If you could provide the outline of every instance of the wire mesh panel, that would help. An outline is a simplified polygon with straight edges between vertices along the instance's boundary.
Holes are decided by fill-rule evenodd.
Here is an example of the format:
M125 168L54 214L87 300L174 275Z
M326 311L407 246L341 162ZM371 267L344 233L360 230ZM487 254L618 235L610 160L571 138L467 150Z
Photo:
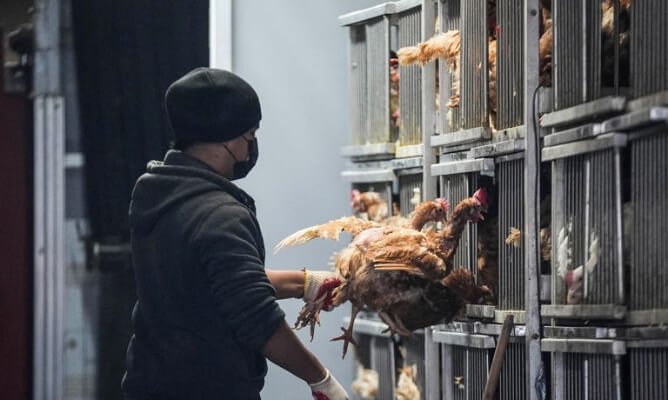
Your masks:
M576 105L597 98L600 93L600 81L592 73L600 70L600 52L596 50L600 48L600 3L591 1L569 0L553 1L553 43L554 105L556 109L561 109ZM598 9L598 18L592 13ZM593 33L596 38L591 38Z
M476 400L481 399L483 394L488 375L489 367L491 361L490 350L484 349L449 345L442 345L443 363L442 369L444 373L442 380L443 388L442 395L443 400Z
M451 108L449 106L451 97L454 93L452 87L458 79L444 62L439 62L439 92L440 100L439 100L442 119L441 123L443 132L454 132L461 129L461 112L459 107ZM452 30L459 30L461 17L460 8L460 0L441 0L439 4L440 28L441 32L446 32Z
M498 31L497 29L497 70L496 83L497 103L496 125L497 129L504 129L522 125L524 110L524 76L523 71L524 47L518 44L522 43L524 33L523 12L523 0L504 0L496 3Z
M466 0L461 6L462 20L461 29L461 114L463 118L463 129L467 129L484 126L488 126L488 47L487 24L487 0Z
M611 400L615 399L621 400L622 396L620 356L604 354L564 353L554 353L553 374L558 375L558 379L553 379L553 390L555 400Z
M412 145L422 143L421 123L422 119L421 109L422 105L421 99L422 95L421 78L422 68L418 66L415 65L411 66L400 66L399 102L400 114L399 141L401 145ZM413 46L421 41L421 7L417 7L401 13L398 16L398 44L399 48L409 46Z
M351 91L351 136L352 144L357 145L365 144L368 140L368 115L367 72L367 50L366 31L364 25L350 26L350 69Z
M471 196L478 187L479 173L464 173L462 174L448 175L440 177L440 185L441 197L445 197L453 207L466 198ZM477 274L477 228L475 224L467 224L460 238L457 251L454 256L453 263L455 268L464 267Z
M624 245L631 253L631 263L630 270L634 272L629 275L629 309L634 310L644 310L662 308L668 308L668 270L665 263L668 258L668 247L665 242L665 230L668 223L667 207L668 181L668 130L662 128L652 134L642 136L630 142L631 150L631 202L624 205L625 226L624 231Z
M553 62L554 108L559 110L597 99L608 94L620 94L622 88L629 86L629 26L630 22L628 2L607 1L602 3L597 1L561 0L552 2L553 40Z
M379 376L379 385L377 398L382 399L393 399L395 390L395 362L394 343L391 338L375 336L371 338L371 368L377 372Z
M498 274L498 309L505 310L525 310L524 284L524 262L523 243L519 248L505 243L506 238L512 228L523 230L524 222L523 202L524 192L524 158L497 163L499 215L498 220L499 243Z
M633 1L631 9L631 60L632 86L636 97L644 96L659 91L668 89L668 51L665 40L668 35L668 3L664 0L646 0L642 1Z
M525 343L509 343L503 361L499 383L499 400L521 400L526 398L526 368Z
M413 212L417 204L419 204L421 194L422 182L422 174L412 174L408 175L399 175L400 209L401 216L406 216Z
M392 143L396 140L390 122L390 43L391 17L394 12L394 7L392 3L386 3L378 6L358 11L339 17L340 22L350 30L349 46L350 58L351 93L351 117L352 145L362 145Z
M425 389L425 342L424 335L420 334L416 334L411 337L402 337L402 345L406 351L405 356L404 365L409 367L415 365L417 368L417 374L414 378L414 380L420 390L420 392L424 397Z
M369 21L366 25L366 34L368 43L367 52L368 109L369 131L368 143L375 143L392 142L390 124L389 101L389 86L390 82L389 73L389 37L390 23L386 16Z
M570 304L624 304L624 298L621 253L621 193L620 170L621 166L620 151L618 147L613 147L591 152L582 153L554 160L552 164L552 238L558 238L562 229L567 233L568 247L571 252L571 266L559 260L559 256L552 257L553 293L552 304L565 304L567 291L560 271L565 269L572 270L585 265L589 260L594 263L590 271L583 273L584 287L582 300ZM562 244L553 239L553 249L557 249ZM592 251L592 243L598 240L597 251ZM577 143L565 146L573 148L584 145Z
M668 348L631 348L629 352L630 392L630 399L635 400L643 400L666 399L668 398L668 365Z

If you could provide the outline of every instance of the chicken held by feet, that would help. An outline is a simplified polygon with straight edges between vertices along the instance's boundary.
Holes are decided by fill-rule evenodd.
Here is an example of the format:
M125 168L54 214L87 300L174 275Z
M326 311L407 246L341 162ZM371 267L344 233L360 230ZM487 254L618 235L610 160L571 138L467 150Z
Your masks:
M453 268L452 261L458 245L459 238L467 223L479 221L487 207L486 196L481 189L474 196L463 200L450 215L440 233L422 232L412 229L379 226L351 232L356 235L352 243L337 255L335 266L341 285L334 291L333 304L334 308L349 300L352 304L351 322L341 335L333 340L344 340L344 357L349 343L353 342L352 329L357 313L365 306L377 311L393 332L407 334L416 329L433 324L432 320L451 318L461 309L462 301L471 301L463 296L467 294L474 297L474 301L491 293L487 288L478 288L469 272L464 270L447 279ZM278 247L305 242L316 237L337 238L330 235L331 227L326 235L316 235L323 226L308 228L284 240ZM313 331L320 310L317 304L306 304L302 310L296 324L297 329L309 325ZM337 220L328 224L338 225ZM413 222L421 219L416 215ZM467 273L471 279L465 279Z

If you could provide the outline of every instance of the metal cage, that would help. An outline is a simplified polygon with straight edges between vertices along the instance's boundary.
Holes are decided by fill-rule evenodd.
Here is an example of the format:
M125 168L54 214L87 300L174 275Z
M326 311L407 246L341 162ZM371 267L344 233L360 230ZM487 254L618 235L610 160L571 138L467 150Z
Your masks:
M426 389L426 381L425 348L425 338L423 333L416 333L411 337L402 337L400 344L405 350L405 359L403 360L403 364L409 367L413 365L417 366L417 374L414 378L415 382L419 389L422 397L424 397Z
M439 100L441 117L437 124L441 133L447 133L460 132L462 138L452 139L447 137L443 140L459 143L490 138L489 76L488 37L488 0L472 0L468 1L452 0L440 0L438 13L440 22L439 29L443 32L450 30L460 30L461 46L460 58L458 67L459 77L455 76L444 63L439 63ZM452 87L459 79L459 107L450 108L450 97L455 94ZM482 132L478 128L486 128L487 132Z
M524 188L524 152L513 155L496 158L496 175L498 190L498 203L499 207L498 214L498 267L497 310L525 310L524 246L517 247L504 242L512 227L522 231L524 226L524 212L523 208Z
M443 62L439 62L439 101L441 118L437 123L439 133L455 132L461 129L461 112L459 107L453 108L448 107L450 98L453 94L452 87L455 80L456 79ZM450 30L460 30L461 12L460 0L440 0L438 3L438 12L440 24L439 28L441 32L446 32Z
M406 158L396 159L392 161L393 168L398 181L398 187L395 188L395 192L398 193L398 203L400 215L406 217L414 210L416 205L423 201L424 195L422 192L423 170L423 161L422 157Z
M351 84L351 135L352 145L343 149L343 156L383 155L390 155L394 153L394 143L396 139L396 132L391 128L390 103L390 48L392 15L395 11L395 3L386 3L377 6L344 15L338 18L341 24L349 27L350 35L349 56Z
M625 342L606 339L581 339L559 338L548 338L541 341L541 350L552 353L551 380L551 391L553 400L615 399L620 400L625 397L623 384L624 356L626 352Z
M402 216L407 216L414 211L416 205L413 199L415 195L414 189L417 189L421 191L422 185L422 173L404 173L406 174L399 173L399 202L400 212Z
M431 166L432 176L438 177L440 182L440 196L446 198L454 208L462 200L472 195L478 187L481 174L494 174L494 161L491 157L483 159L468 159L457 161L447 161L438 163ZM466 267L476 275L477 269L477 229L475 224L467 224L461 236L458 248L453 260L455 267Z
M388 207L388 215L391 215L393 191L393 187L397 179L392 168L392 163L387 161L379 162L357 163L350 163L346 166L346 170L341 173L342 177L351 184L351 189L356 189L363 193L369 191L379 193L382 199L385 200Z
M551 217L553 245L552 268L552 305L543 306L541 315L560 318L589 319L623 319L625 312L624 270L622 259L621 149L626 145L628 136L621 134L608 134L589 140L543 148L543 160L552 162L552 213ZM571 270L585 265L590 258L590 246L596 237L599 243L599 260L591 273L584 273L583 284L583 298L579 304L566 305L567 289L563 277L559 275L559 233L563 229L567 232L573 265L561 267Z
M491 336L460 332L455 332L437 328L433 333L433 341L441 344L441 392L443 400L476 400L482 398L492 359L495 346L495 339Z
M415 66L400 66L399 97L399 107L400 111L399 122L399 146L419 145L422 141L422 67ZM396 3L396 13L395 17L398 39L397 48L413 46L421 41L422 33L422 1L410 0L404 0Z
M619 38L622 33L620 28L622 22L619 18L621 8L618 1L613 2L613 8L618 24L613 23L614 29L612 36L602 33L604 15L600 2L572 0L552 0L553 39L553 66L554 108L559 110L595 100L607 95L619 95L622 91L622 84L628 87L628 57L620 57L620 52L626 49L614 37ZM632 5L635 9L637 3Z
M668 70L666 66L668 62L668 50L665 44L665 39L668 35L668 3L662 0L646 0L644 1L633 1L631 9L631 32L630 36L631 44L631 66L631 82L634 97L648 96L658 91L668 90Z
M462 129L467 129L489 126L488 87L488 37L487 33L488 23L487 19L488 11L488 0L468 0L461 3L461 61L460 65L461 77L461 105Z
M630 384L630 394L629 399L634 400L641 400L664 399L668 398L668 367L668 340L658 341L645 341L629 342L627 345L628 349Z
M668 205L667 195L668 191L668 128L664 125L642 130L630 135L630 201L623 205L625 262L631 264L627 267L634 272L629 274L629 294L628 298L629 314L632 323L653 324L668 322L668 273L666 267L668 251L663 239L665 227L668 222L668 217L664 211Z
M521 400L526 398L526 346L523 340L521 341L512 341L508 344L502 365L498 391L500 400Z
M396 354L395 343L389 332L384 332L388 327L376 317L374 313L367 313L367 315L360 314L356 319L353 329L355 336L358 340L359 345L356 350L358 359L365 368L369 368L377 372L379 380L376 398L381 399L393 399L395 395L396 381ZM349 324L349 318L344 318L344 325Z
M497 39L497 50L496 101L496 128L500 130L523 125L524 115L524 67L523 63L524 57L524 47L517 44L522 43L524 33L523 12L523 0L496 1Z

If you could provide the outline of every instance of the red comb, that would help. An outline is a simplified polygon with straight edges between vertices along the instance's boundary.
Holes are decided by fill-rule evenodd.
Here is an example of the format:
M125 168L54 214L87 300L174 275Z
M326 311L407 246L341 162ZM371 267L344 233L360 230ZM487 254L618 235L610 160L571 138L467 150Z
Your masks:
M399 62L398 58L390 58L390 65L393 66L398 64Z
M482 188L480 188L474 193L473 197L479 201L483 206L486 206L487 204L487 196L485 192Z
M359 196L360 196L361 192L357 189L353 189L350 196L351 198L351 200Z
M438 203L439 203L446 213L449 209L449 203L446 198L438 198L434 200Z

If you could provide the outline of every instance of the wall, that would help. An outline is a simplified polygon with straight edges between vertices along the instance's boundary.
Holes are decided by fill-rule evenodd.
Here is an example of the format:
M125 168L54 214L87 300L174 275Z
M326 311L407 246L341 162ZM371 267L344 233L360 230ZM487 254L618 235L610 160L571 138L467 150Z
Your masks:
M337 218L349 213L348 200L349 186L339 177L345 162L339 155L341 147L349 142L349 95L347 29L339 26L337 18L341 14L375 5L379 1L341 0L318 1L298 0L287 2L246 0L233 2L232 69L249 81L259 93L263 109L263 119L258 133L260 153L258 165L240 185L255 197L267 248L271 249L283 237L303 227ZM346 306L321 316L322 326L317 328L314 341L309 344L306 330L298 331L299 335L348 390L353 378L353 356L350 352L345 360L341 360L342 342L331 343L329 339L339 334L343 317L349 314L350 306ZM327 269L330 255L345 243L313 242L299 248L287 249L276 255L268 255L267 268L299 269L305 266L314 269ZM273 400L310 399L307 387L303 382L279 368L271 364L263 396ZM301 300L286 300L281 303L289 323L293 323L302 304Z

